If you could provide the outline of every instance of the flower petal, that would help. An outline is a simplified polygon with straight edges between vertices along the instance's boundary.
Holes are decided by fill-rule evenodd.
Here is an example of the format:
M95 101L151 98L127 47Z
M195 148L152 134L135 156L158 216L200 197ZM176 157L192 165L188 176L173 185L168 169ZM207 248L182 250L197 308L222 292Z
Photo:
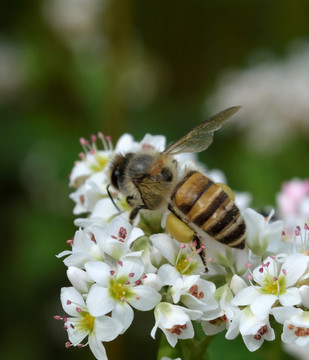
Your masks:
M120 333L121 334L123 334L131 324L133 320L134 315L133 311L131 307L128 303L124 302L122 303L116 303L113 309L112 314L112 318L116 319L117 320L121 323L123 327Z
M128 301L132 306L138 310L145 311L147 311L153 309L161 299L161 295L155 290L152 288L148 286L142 285L140 285L133 288L136 295L137 296Z
M295 253L288 256L282 265L282 269L285 270L286 276L286 286L289 287L295 284L303 274L305 271L307 267L308 261L309 261L308 256L305 255L300 253Z
M233 304L239 306L239 305L242 306L247 305L251 303L256 299L259 294L258 290L254 287L253 286L249 286L245 288L238 292L232 301Z
M108 289L99 285L95 284L90 288L90 290L87 297L87 302L89 313L93 316L99 316L104 315L111 311L113 307L113 301L109 294Z
M180 276L180 275L176 269L175 268L175 267L169 264L163 264L159 269L157 273L161 280L163 285L173 285L175 282Z
M83 298L81 294L73 287L63 287L61 290L60 300L61 299L62 306L65 312L71 316L81 317L79 313L76 309L79 307L83 308L84 306L85 308L85 303Z
M108 316L102 316L95 318L95 335L98 340L103 341L111 341L115 339L120 333L123 327L121 323L117 320Z
M110 274L111 268L105 263L101 261L89 261L85 264L85 268L87 272L87 273L91 279L100 285L104 286L108 286L109 280L111 275Z
M161 234L157 234L151 235L149 239L151 240L153 244L166 259L172 264L174 263L175 259L175 254L177 254L178 253L180 248L178 244L176 244L176 241L172 239L169 235L164 233L159 233Z
M93 354L97 360L108 360L104 346L102 342L94 335L90 335L88 341L89 339L89 346Z
M301 298L299 289L295 287L291 287L293 288L288 288L285 293L279 296L279 300L280 302L283 306L290 306L297 305L301 303Z
M66 323L64 324L67 328L68 337L71 343L75 346L81 344L85 337L88 336L89 332L88 330L82 327L80 329L79 324L80 319L78 318L68 318Z
M272 295L268 294L269 295L261 295L253 301L253 302L250 306L251 310L256 317L260 319L265 319L269 316L270 310L273 304L274 304L278 297L276 295Z

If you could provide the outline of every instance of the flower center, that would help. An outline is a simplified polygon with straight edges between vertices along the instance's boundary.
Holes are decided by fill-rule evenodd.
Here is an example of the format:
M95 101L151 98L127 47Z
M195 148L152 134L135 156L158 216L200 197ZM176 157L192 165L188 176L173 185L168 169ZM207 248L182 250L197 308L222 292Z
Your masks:
M262 326L254 336L255 339L257 340L261 340L264 335L268 332L268 327L269 326L266 325Z
M91 315L88 313L86 313L79 322L78 325L78 330L82 331L85 330L90 332L93 330L94 326L94 322L95 318Z
M288 327L289 330L292 330L297 337L304 337L309 335L309 328L303 327L297 327L292 324L289 324Z
M204 293L203 291L199 292L198 285L196 284L190 287L189 291L191 294L192 295L198 299L204 298Z
M185 324L183 325L175 325L171 328L169 329L165 329L169 332L173 334L175 334L179 336L182 334L182 331L187 329L187 325Z
M261 292L265 294L274 294L279 295L283 294L286 290L286 280L285 276L279 276L279 278L273 276L269 275L265 276L262 288L261 287Z
M111 279L110 282L109 290L110 296L119 301L122 302L126 301L134 295L130 285L128 281L128 279L120 278L122 279L117 278L119 279Z
M97 172L98 172L104 169L109 160L110 159L106 156L101 155L96 152L95 152L94 156L96 161L96 163L91 164L90 167L92 171Z
M209 321L209 323L215 326L219 326L223 323L226 323L227 322L227 318L226 315L224 315L222 316L217 318Z
M184 274L189 272L189 270L191 263L187 257L182 256L178 261L176 265L178 272Z

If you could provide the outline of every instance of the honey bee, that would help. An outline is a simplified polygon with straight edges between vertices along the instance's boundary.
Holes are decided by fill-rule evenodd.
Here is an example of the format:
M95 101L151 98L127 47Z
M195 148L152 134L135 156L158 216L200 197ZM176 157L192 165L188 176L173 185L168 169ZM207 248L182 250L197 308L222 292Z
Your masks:
M178 140L167 147L162 153L149 148L136 152L130 152L123 155L118 153L112 162L110 169L110 182L112 186L126 196L126 201L132 209L130 215L130 222L134 220L140 210L146 209L151 210L169 209L172 216L166 227L172 236L181 242L189 242L194 240L197 248L201 248L200 237L209 237L229 247L243 249L245 245L246 227L244 220L230 193L227 188L215 183L207 176L196 170L187 170L180 176L177 167L177 162L173 156L177 154L191 152L198 153L208 148L212 144L214 131L218 130L227 120L239 110L239 105L224 110L198 125ZM206 263L203 254L202 259L206 269Z

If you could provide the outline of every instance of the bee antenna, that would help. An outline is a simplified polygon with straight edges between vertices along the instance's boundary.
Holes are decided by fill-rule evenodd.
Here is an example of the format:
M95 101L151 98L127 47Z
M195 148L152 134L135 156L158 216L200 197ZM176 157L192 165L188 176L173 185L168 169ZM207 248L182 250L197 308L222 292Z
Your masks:
M117 205L116 204L109 189L110 185L109 183L106 189L110 199L115 207L120 213L121 211Z

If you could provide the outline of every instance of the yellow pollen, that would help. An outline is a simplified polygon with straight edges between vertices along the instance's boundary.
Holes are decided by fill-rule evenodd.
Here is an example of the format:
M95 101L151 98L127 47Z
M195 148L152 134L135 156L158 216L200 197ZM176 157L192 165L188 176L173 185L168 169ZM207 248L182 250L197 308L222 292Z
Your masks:
M91 164L91 168L94 172L98 172L104 169L105 167L108 162L108 158L106 156L98 155L96 152L95 155L96 164Z
M119 299L123 298L125 296L126 292L126 286L122 284L116 283L115 283L113 287L113 292L115 296Z
M271 293L269 294L274 294L278 293L278 285L277 281L273 281L273 282L267 284L265 288L266 292Z
M183 258L179 260L177 264L177 268L180 273L184 273L185 272L189 269L190 263L188 259L187 258Z
M132 289L130 284L126 284L127 279L125 278L121 278L123 279L118 278L117 280L111 279L109 289L110 296L111 296L116 300L123 302L125 300L127 300L133 296L134 296L134 293Z
M267 276L267 277L264 282L264 285L261 290L262 290L263 293L270 294L274 294L279 295L283 294L286 290L286 281L285 276L281 276L277 279L276 279L271 276Z
M90 333L93 330L94 326L94 322L95 318L91 315L88 312L79 322L78 326L80 329L81 330L85 330L85 329L89 331Z

